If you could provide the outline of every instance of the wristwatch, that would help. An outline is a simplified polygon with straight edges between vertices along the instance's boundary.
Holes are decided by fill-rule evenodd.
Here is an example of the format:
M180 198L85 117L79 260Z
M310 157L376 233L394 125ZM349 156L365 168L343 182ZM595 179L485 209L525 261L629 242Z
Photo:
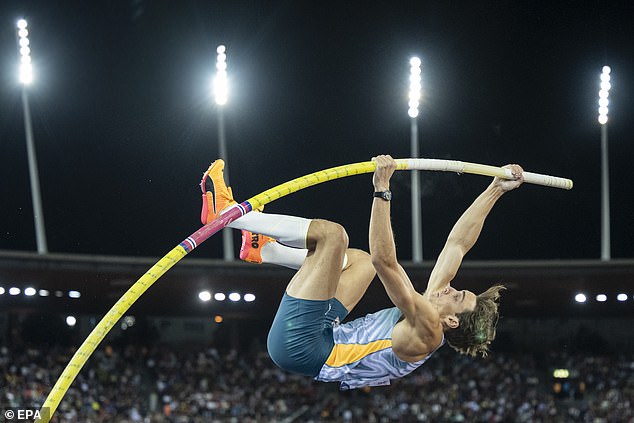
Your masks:
M390 201L392 198L392 194L390 190L385 190L387 191L381 191L375 192L373 193L373 197L382 199L385 201Z

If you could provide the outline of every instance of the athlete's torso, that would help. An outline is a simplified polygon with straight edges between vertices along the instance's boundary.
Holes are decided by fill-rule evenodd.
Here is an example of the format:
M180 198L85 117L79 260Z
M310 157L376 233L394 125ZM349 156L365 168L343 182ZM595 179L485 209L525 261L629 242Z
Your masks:
M407 362L398 358L392 348L392 330L402 317L401 311L395 307L370 314L347 323L333 326L333 335L335 345L328 359L315 379L321 381L328 382L341 381L341 389L351 389L367 386L389 385L391 379L400 378L410 373L424 363L433 353L416 362Z

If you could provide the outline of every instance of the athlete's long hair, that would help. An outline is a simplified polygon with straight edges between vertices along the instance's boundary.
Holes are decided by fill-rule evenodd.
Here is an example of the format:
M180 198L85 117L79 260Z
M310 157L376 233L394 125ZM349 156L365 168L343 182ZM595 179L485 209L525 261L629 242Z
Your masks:
M502 285L494 285L484 292L477 296L476 305L473 311L469 311L457 314L459 321L459 327L445 331L445 338L449 345L460 353L474 357L480 355L485 358L489 351L489 346L496 336L496 328L499 317L499 313L498 309L499 305L500 291L507 289Z

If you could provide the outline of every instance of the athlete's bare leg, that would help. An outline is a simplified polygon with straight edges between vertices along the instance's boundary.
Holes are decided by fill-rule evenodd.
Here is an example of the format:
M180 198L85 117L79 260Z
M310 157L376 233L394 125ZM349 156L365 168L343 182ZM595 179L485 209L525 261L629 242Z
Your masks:
M335 296L346 308L350 312L353 310L365 293L375 276L375 270L371 262L371 256L364 251L356 249L349 249L345 252L348 258L348 263L341 273L336 291Z
M303 264L288 284L286 291L288 295L296 298L312 300L327 300L335 296L342 271L343 260L348 244L348 237L346 231L341 225L324 220L313 219L310 224L306 238L306 246L308 253Z

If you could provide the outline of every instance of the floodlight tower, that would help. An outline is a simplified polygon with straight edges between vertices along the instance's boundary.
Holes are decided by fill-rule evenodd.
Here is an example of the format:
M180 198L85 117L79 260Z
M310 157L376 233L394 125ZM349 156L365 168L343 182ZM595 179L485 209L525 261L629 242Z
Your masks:
M215 100L217 105L218 127L219 151L219 157L225 161L224 177L228 186L229 184L229 173L227 157L227 152L223 109L228 100L228 87L226 46L220 44L216 50L217 54L216 69L216 75L213 82L213 88ZM224 259L227 261L234 261L233 240L233 236L231 228L223 228L223 241Z
M33 75L30 46L28 24L24 18L17 21L17 32L20 57L19 78L22 87L22 91L21 95L22 99L26 139L29 169L31 192L36 236L37 250L39 254L45 254L48 252L42 207L36 154L34 142L30 109L29 105L27 87L33 82Z
M411 126L411 158L418 158L419 153L418 144L418 123L417 118L419 114L418 108L420 103L421 95L421 60L417 57L410 58L410 65L408 115L410 116ZM417 169L411 172L411 200L412 222L412 261L418 263L422 263L422 221L420 201L420 188L419 183L420 179Z
M610 79L611 68L608 66L603 66L600 78L600 87L598 104L599 104L598 112L599 112L598 120L601 126L601 161L602 183L601 236L601 260L607 261L611 259L610 244L610 215L609 192L608 144L608 133L607 126L608 118L609 92L611 88Z

